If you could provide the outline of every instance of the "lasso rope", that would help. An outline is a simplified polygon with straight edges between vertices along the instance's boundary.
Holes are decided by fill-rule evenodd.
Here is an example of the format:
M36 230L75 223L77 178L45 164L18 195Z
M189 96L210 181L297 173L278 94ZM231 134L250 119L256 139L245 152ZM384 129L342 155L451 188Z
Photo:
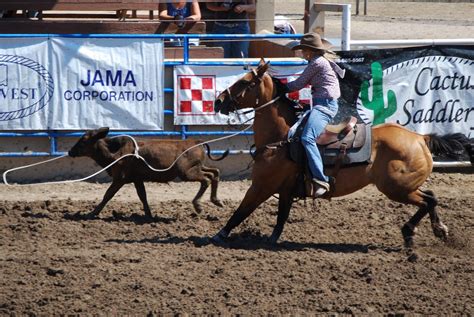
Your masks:
M62 184L69 183L73 183L87 180L101 173L117 163L117 162L126 157L133 156L143 161L150 170L157 172L164 172L170 170L185 153L196 147L234 137L250 129L254 124L248 126L248 127L233 134L215 139L199 143L183 151L173 162L169 167L162 169L156 169L149 164L139 153L139 146L135 139L129 135L119 135L110 138L125 137L129 137L133 141L135 148L133 153L129 153L122 156L100 170L86 177L78 179L70 180L46 182L26 184L19 184L13 185L8 182L6 177L9 172L28 168L66 157L68 154L54 158L20 167L13 168L8 170L3 173L3 182L8 186L17 186L40 185ZM264 104L252 110L257 111L262 109L278 100L279 96ZM240 124L244 124L252 119L249 119Z
M156 172L163 172L167 171L172 168L181 157L183 155L187 152L196 147L201 146L205 144L220 141L229 138L233 137L251 128L253 125L249 125L248 127L233 134L212 140L204 142L194 145L182 152L168 168L162 169L156 169L151 166L139 153L139 149L138 145L136 141L132 136L126 135L121 135L112 137L112 138L121 137L127 137L131 138L134 144L135 148L134 153L129 153L122 156L100 170L86 177L78 179L61 181L43 182L39 183L23 184L16 184L16 186L37 185L47 185L56 184L73 183L87 180L101 173L109 168L124 158L129 156L133 156L137 158L142 160L147 166L147 167ZM61 156L32 164L24 166L13 168L8 170L3 173L3 181L6 185L11 186L15 186L7 182L7 174L13 171L24 169L43 164L59 159L66 157L68 154Z

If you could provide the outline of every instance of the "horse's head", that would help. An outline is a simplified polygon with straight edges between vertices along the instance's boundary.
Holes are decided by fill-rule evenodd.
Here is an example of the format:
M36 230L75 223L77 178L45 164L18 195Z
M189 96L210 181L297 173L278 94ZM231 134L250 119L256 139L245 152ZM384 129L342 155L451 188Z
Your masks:
M216 99L214 105L215 111L227 115L231 112L244 108L253 108L257 106L259 102L259 96L261 95L260 86L263 77L269 66L269 62L265 62L262 57L257 68L252 68L251 71L246 74L235 83L219 94Z

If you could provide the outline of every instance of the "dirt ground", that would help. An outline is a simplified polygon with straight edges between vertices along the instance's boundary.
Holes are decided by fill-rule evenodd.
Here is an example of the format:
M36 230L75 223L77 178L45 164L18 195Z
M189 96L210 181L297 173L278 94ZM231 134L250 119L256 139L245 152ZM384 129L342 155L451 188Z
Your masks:
M404 249L400 228L415 211L414 207L393 203L371 187L349 196L331 201L296 202L278 246L269 245L266 240L276 221L277 199L270 199L252 214L249 219L234 231L226 245L216 247L207 240L222 227L238 205L250 183L246 181L222 181L218 193L226 207L218 208L209 202L207 192L204 201L205 210L201 215L194 212L191 202L200 185L193 183L147 184L148 196L155 218L152 222L145 219L133 186L122 189L96 220L72 220L66 215L91 211L102 197L108 184L83 183L37 186L0 186L0 315L105 315L224 314L266 315L270 314L313 315L317 314L396 315L474 315L474 174L434 173L425 187L433 190L438 195L440 216L451 232L447 242L438 241L432 234L428 218L421 221L414 251ZM352 39L469 38L474 34L473 3L409 3L369 2L368 16L352 17ZM277 13L300 19L304 4L303 0L277 1ZM340 32L340 15L328 13L326 30L329 37L337 37ZM297 29L302 30L302 21L296 23Z
M415 208L391 202L370 186L350 196L330 201L296 202L279 244L273 247L264 240L270 234L276 219L277 200L272 198L255 211L248 220L234 231L226 245L218 246L209 243L208 238L222 227L235 209L249 185L249 181L222 181L219 188L219 195L226 207L219 208L211 204L207 193L204 200L205 212L196 215L190 201L200 185L193 183L147 184L148 194L155 220L146 222L133 186L127 186L109 204L97 220L73 220L66 215L90 211L102 196L109 184L80 183L61 185L0 187L0 315L103 314L138 314L142 315L215 313L220 314L286 314L303 315L319 313L374 314L470 315L474 313L473 257L474 253L474 178L472 174L434 173L425 187L431 189L438 195L440 216L451 231L447 244L438 240L432 234L428 219L424 219L419 227L414 253L403 248L400 226L414 213Z
M363 5L364 1L360 1L359 15L355 15L356 11L356 1L348 0L319 1L322 2L351 4L351 40L379 40L402 39L472 39L474 32L474 22L472 18L474 10L474 5L473 1L447 3L443 2L416 2L368 1L367 10L367 15L364 15ZM303 32L304 24L302 20L305 0L275 0L275 15L282 15L288 18L298 32ZM341 35L341 13L326 12L325 25L325 37L332 39L338 39ZM339 44L333 40L334 45Z

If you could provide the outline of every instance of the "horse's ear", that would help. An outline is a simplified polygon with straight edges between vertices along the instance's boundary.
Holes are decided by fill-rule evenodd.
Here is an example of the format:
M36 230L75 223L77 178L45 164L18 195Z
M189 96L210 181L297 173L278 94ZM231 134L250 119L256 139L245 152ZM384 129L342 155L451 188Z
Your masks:
M265 61L263 57L262 56L259 62L258 67L260 67L264 65L265 65Z
M270 62L267 62L262 65L259 65L258 70L257 68L257 73L259 77L263 76L264 73L268 70Z

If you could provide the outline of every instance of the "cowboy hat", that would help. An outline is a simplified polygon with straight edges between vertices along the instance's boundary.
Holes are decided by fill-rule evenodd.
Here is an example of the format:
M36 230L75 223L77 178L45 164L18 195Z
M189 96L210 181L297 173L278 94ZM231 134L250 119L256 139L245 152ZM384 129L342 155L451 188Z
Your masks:
M299 44L293 47L292 46L292 50L297 50L305 48L315 51L316 50L321 50L329 52L333 52L330 50L332 46L330 42L324 39L321 39L320 35L316 33L307 33L302 36L302 37Z

